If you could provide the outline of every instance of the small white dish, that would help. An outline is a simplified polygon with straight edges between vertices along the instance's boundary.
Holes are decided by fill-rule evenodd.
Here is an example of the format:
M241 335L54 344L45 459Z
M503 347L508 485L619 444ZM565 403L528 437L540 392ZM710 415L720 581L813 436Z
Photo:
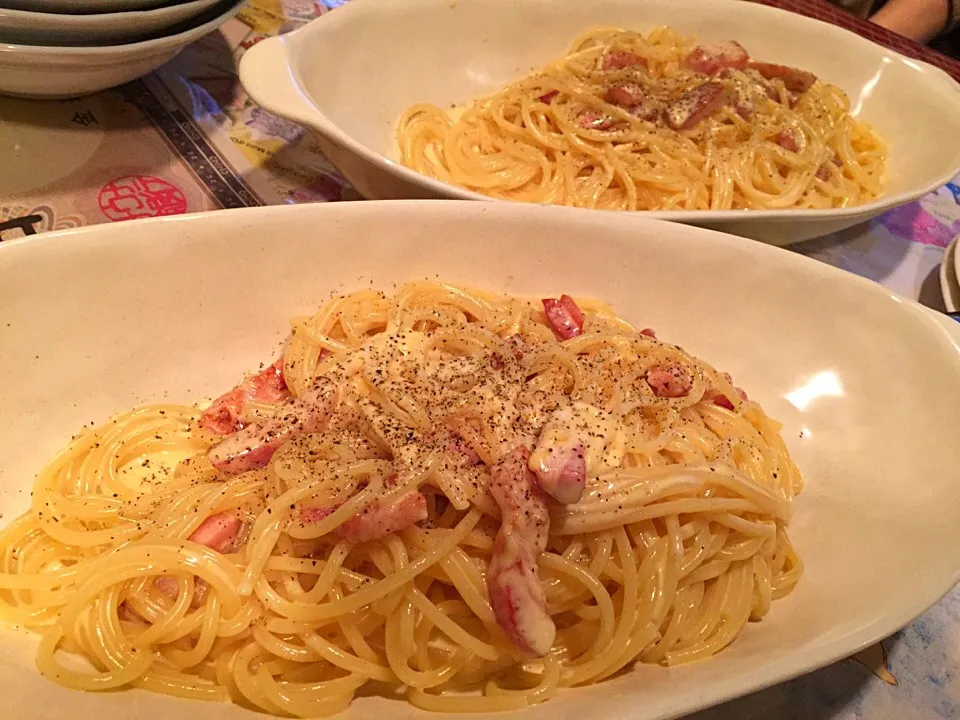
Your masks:
M595 686L564 691L557 699L504 718L547 720L558 717L666 720L780 682L854 653L902 627L954 586L960 569L960 443L960 336L954 323L861 278L811 259L703 229L627 216L507 203L397 202L265 207L99 226L0 244L0 394L4 416L17 420L0 424L0 514L5 525L27 508L33 476L83 425L154 400L189 402L213 396L276 352L292 317L313 311L331 293L429 277L537 298L562 292L608 299L623 317L729 371L772 416L784 422L783 438L807 478L795 505L789 533L807 568L797 589L714 659L672 668L644 666ZM7 717L83 720L186 717L199 713L212 720L264 717L237 707L209 702L202 705L136 690L95 694L65 690L40 677L34 663L35 637L0 627L0 688ZM403 702L375 695L358 699L340 718L390 720L447 717L416 711Z
M0 44L0 94L31 98L62 98L77 97L122 84L150 72L171 59L187 45L210 33L236 14L244 4L246 0L227 0L212 7L198 19L196 24L181 32L135 43L96 47L67 47Z
M456 198L486 200L490 198L423 176L399 164L395 130L398 117L411 103L430 102L442 107L469 102L562 55L573 38L589 27L612 25L641 30L667 24L704 42L740 39L756 58L806 68L849 94L853 114L875 125L890 147L885 195L868 205L832 210L790 210L633 212L630 216L647 216L702 225L783 245L841 230L924 195L952 179L960 167L960 87L944 71L903 56L838 27L756 3L727 0L590 0L356 0L292 33L260 42L242 57L239 77L251 97L266 109L315 130L321 149L362 194L373 199L420 198Z
M156 9L85 15L25 11L0 8L0 42L47 45L97 45L127 43L144 39L158 32L189 20L216 4L217 0L194 0Z
M946 248L940 265L939 274L942 295L947 312L960 312L960 261L957 257L957 248L960 243L960 234Z

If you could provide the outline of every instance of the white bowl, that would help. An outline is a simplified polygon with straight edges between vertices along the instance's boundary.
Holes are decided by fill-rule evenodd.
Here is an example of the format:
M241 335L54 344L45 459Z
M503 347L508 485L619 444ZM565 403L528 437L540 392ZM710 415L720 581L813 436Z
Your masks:
M240 78L251 98L270 111L316 130L320 147L364 196L377 199L443 197L490 200L484 196L423 176L400 165L394 128L401 113L412 103L461 104L497 89L513 79L562 55L573 38L586 28L611 24L644 31L665 23L707 42L736 38L744 42L755 57L806 68L849 93L854 114L874 124L890 145L886 192L881 199L863 206L834 210L722 211L685 211L633 213L708 226L782 245L837 231L919 197L952 179L960 165L960 87L943 71L885 49L841 28L755 3L724 0L466 0L356 0L293 33L261 42L242 57Z
M150 10L81 15L15 10L0 8L0 42L51 45L85 45L115 43L127 43L148 38L158 32L189 20L216 4L218 0L193 0L188 2Z
M198 19L194 25L181 32L135 43L97 47L68 47L0 44L0 94L32 98L65 98L81 96L125 83L152 71L171 59L188 44L197 40L217 28L240 11L246 0L226 0L212 7Z
M3 0L3 7L11 9L50 13L81 14L100 14L113 12L132 11L154 8L171 4L169 0Z
M116 43L127 43L148 38L160 31L190 20L217 3L218 0L193 0L184 3L148 10L82 15L16 10L0 8L0 42L49 45L84 45Z
M796 590L714 659L669 669L644 666L596 686L566 691L558 699L506 718L592 718L644 720L671 718L801 674L855 652L905 625L952 587L960 569L960 443L960 344L947 333L953 323L887 292L883 287L805 257L706 230L611 213L592 213L507 203L395 202L258 208L94 227L0 245L0 393L7 422L0 424L0 511L6 524L27 507L33 475L82 426L146 401L189 402L216 395L277 350L293 316L311 312L331 293L428 277L536 297L563 292L606 298L627 319L729 371L770 414L784 422L783 438L808 479L789 530L807 570ZM231 705L196 704L138 691L97 694L67 691L39 677L34 665L35 638L0 628L0 689L7 717L94 719L114 717L264 718ZM375 696L358 699L343 718L440 718L448 716L417 712L400 701Z

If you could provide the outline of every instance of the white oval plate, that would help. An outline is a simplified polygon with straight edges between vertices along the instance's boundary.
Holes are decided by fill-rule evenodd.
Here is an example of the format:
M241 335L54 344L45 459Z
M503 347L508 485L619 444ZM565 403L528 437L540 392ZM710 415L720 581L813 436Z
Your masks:
M784 437L807 478L790 533L807 566L798 589L715 659L675 668L644 667L600 685L567 691L558 699L509 718L669 719L817 668L867 646L909 622L951 587L960 568L960 442L960 348L932 314L866 280L781 250L704 230L610 213L586 213L502 203L418 202L260 208L89 228L0 246L0 398L0 512L7 523L26 508L33 475L81 426L148 400L187 402L216 394L275 353L292 316L313 310L331 292L429 277L525 295L568 293L605 297L628 319L726 369L785 426ZM97 695L62 690L38 676L33 661L34 639L5 629L0 634L0 694L9 717L97 720L106 717L167 718L202 713L205 718L263 718L227 704L194 705L137 690ZM374 697L357 700L345 718L438 718L396 701Z
M7 9L0 8L0 41L14 43L62 45L85 44L105 44L131 42L145 38L158 31L191 19L215 4L219 0L193 0L182 3L156 9L99 14L79 15Z
M573 38L589 27L612 25L647 31L658 25L670 25L705 42L739 38L755 58L807 68L848 93L853 114L876 125L891 147L885 195L871 204L844 209L826 210L679 211L630 213L704 225L782 245L835 232L926 194L953 178L960 166L960 86L940 69L905 57L836 26L756 3L720 0L359 0L352 2L292 33L259 43L242 57L240 79L251 97L269 111L316 129L322 150L364 196L375 199L442 197L487 200L491 198L423 176L399 164L395 130L400 114L413 103L462 104L489 93L516 78L563 55ZM334 77L326 69L338 67Z

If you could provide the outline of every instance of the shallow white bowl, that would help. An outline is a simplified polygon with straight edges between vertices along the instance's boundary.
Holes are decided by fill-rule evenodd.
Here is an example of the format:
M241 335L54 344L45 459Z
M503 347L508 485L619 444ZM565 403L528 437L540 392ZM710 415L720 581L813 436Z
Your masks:
M681 211L643 214L713 227L781 245L840 230L928 193L953 177L960 166L960 87L941 70L890 51L837 27L759 4L729 0L466 0L355 0L296 32L259 43L242 57L240 79L252 98L268 110L316 130L321 148L363 195L377 199L440 197L490 199L432 179L399 165L394 124L411 103L462 104L495 89L563 54L574 37L586 28L611 24L644 31L665 23L707 42L735 38L744 42L755 58L804 67L848 92L854 114L876 125L891 147L886 195L874 203L844 210L804 211Z
M94 14L149 9L174 4L167 0L3 0L4 8L51 13Z
M808 671L859 650L905 625L954 585L960 568L960 443L960 347L936 316L866 280L794 254L697 228L627 216L503 203L405 202L259 208L95 227L0 245L0 394L5 423L0 424L0 513L5 524L26 508L33 475L82 425L149 401L189 402L216 394L275 352L291 317L312 311L331 291L373 286L389 290L394 282L431 277L534 297L565 292L609 299L623 316L727 370L784 425L784 437L808 481L797 500L790 533L807 567L799 587L715 659L675 668L643 667L597 686L564 692L560 698L509 718L603 718L645 720L672 718ZM68 692L38 677L33 662L34 638L0 629L0 690L8 717L96 720L107 717L170 718L202 713L204 718L262 717L228 705L188 703L138 691L94 695ZM394 700L373 697L357 700L344 718L439 718Z
M192 26L181 32L135 43L97 47L68 47L0 44L0 94L32 98L65 98L81 96L128 82L157 68L174 57L186 46L214 30L236 14L243 6L246 0L226 0L207 10Z
M81 45L119 43L131 42L144 39L159 31L189 20L216 4L217 0L194 0L156 9L81 15L46 12L38 12L0 8L0 42L51 45Z

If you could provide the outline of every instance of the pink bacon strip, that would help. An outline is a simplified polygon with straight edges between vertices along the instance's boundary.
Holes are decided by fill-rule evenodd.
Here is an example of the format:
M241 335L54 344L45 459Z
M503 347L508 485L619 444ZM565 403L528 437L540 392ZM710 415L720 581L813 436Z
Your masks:
M227 437L209 449L208 457L215 468L225 473L236 474L266 466L275 452L285 441L304 433L323 431L339 404L339 393L335 385L324 376L314 379L313 385L300 397L288 399L280 409L275 417L265 421L252 423Z
M428 518L426 497L417 491L411 491L390 504L382 504L376 501L338 527L336 533L344 539L355 544L377 540L407 528ZM318 523L334 512L340 504L324 506L303 506L300 511L300 522L304 524ZM398 478L392 474L387 480L387 487L393 486Z
M584 322L584 316L582 311L573 299L564 293L560 299L548 298L542 300L548 323L558 339L565 340L582 334Z
M547 610L546 597L538 576L538 558L546 546L549 527L547 499L538 486L534 475L528 468L529 450L521 445L500 460L492 469L490 490L501 511L501 525L494 542L493 551L486 578L491 604L498 624L515 648L524 655L542 657L549 652L555 638L556 628Z
M729 96L729 90L723 83L711 80L688 91L677 100L669 104L664 113L666 122L675 130L684 130L692 128L703 120L712 115L727 103Z
M791 152L795 153L799 151L800 146L795 132L791 129L784 129L779 131L774 138L774 142L781 147Z
M189 536L189 540L205 546L220 553L232 548L237 539L243 524L241 520L231 513L223 512L211 516L205 519L197 529ZM163 593L174 598L179 594L179 584L173 576L160 576L155 581L155 586ZM191 603L193 607L198 607L202 602L206 594L207 584L201 579L197 579L195 583L195 592Z
M241 384L217 398L201 416L199 423L202 428L219 435L228 435L242 428L244 424L241 419L242 414L248 403L254 401L262 404L279 405L291 397L282 373L282 360L278 360L259 373L245 379Z
M338 529L338 534L346 540L357 544L380 539L408 528L426 519L428 515L426 499L422 493L414 491L407 494L390 504L385 505L373 504L357 515L344 522Z
M778 79L782 81L787 90L793 93L803 93L810 89L817 80L816 75L807 71L793 67L770 63L756 62L751 62L748 67L754 70L767 80Z
M683 397L689 393L693 384L693 378L689 370L679 365L672 364L664 366L654 366L647 371L646 380L657 397L672 398Z
M713 76L725 69L741 69L746 68L750 60L749 55L743 47L735 41L727 41L715 44L698 46L684 60L684 66L696 72Z
M239 518L227 511L210 516L189 536L189 540L205 546L221 553L232 546L238 535L242 524Z
M625 83L623 84L613 85L606 90L605 99L609 102L620 107L628 108L640 104L645 98L647 93L643 87L635 83Z
M711 388L705 394L705 399L720 407L733 411L735 410L733 403L726 395L720 393L718 390ZM736 387L734 388L742 401L746 401L749 399L747 394L742 388ZM733 384L732 376L728 373L724 372L723 374L727 381Z
M646 59L632 52L620 50L610 50L603 58L601 66L603 70L616 70L625 68L638 66L647 67L648 64Z

